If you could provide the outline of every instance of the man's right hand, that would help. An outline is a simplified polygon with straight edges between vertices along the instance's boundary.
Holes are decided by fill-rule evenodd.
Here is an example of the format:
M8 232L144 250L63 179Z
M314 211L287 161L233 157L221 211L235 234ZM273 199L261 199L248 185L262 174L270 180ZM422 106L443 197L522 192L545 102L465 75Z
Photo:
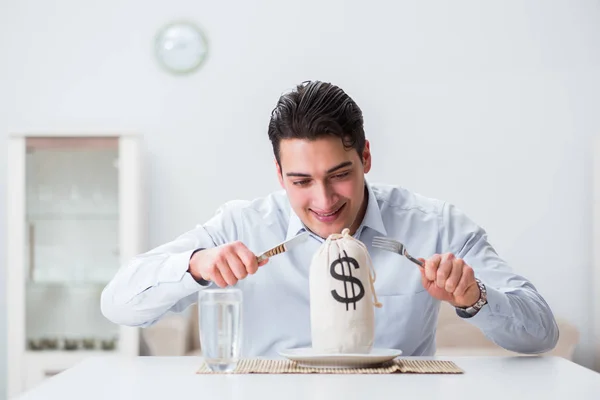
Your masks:
M237 241L232 243L221 245L217 247L198 251L193 255L190 261L188 270L196 280L202 279L213 282L220 287L232 286L249 275L256 273L259 267L264 265L268 262L268 258L258 263L255 254L251 251L241 242Z

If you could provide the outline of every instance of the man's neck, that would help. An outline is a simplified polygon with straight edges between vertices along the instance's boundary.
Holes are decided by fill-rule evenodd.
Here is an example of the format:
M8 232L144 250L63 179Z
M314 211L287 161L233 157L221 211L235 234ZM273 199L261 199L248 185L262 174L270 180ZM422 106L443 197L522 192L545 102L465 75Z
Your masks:
M367 186L365 184L364 189L363 196L363 200L361 206L361 207L355 219L350 228L350 235L354 235L360 226L363 221L365 217L369 198Z

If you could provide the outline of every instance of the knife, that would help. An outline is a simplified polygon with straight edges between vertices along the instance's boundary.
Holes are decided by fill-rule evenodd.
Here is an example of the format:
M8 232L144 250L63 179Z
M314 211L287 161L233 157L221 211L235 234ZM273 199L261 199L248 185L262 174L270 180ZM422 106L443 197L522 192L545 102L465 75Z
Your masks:
M310 234L306 231L266 251L256 258L258 263L266 259L290 250L299 245L307 240Z

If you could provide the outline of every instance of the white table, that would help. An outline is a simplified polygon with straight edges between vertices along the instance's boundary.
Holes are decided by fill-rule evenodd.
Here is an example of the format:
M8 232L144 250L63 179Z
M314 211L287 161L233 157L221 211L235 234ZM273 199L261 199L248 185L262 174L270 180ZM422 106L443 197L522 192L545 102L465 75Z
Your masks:
M253 399L257 400L282 399L385 399L480 399L484 400L499 399L600 399L600 374L561 358L547 357L438 357L453 361L466 372L459 375L394 374L390 375L201 375L195 374L202 360L196 357L153 357L119 358L106 357L88 359L76 366L47 380L39 386L18 398L23 400L72 399L182 400L187 399Z

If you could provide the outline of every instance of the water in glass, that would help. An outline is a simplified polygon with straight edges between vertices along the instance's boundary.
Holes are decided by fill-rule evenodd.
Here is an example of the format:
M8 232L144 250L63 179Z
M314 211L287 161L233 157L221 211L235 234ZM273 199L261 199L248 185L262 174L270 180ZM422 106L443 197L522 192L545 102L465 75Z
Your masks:
M241 353L242 305L242 292L238 289L204 289L199 292L199 320L200 342L203 356L207 365L211 370L221 372L232 372L236 366Z

